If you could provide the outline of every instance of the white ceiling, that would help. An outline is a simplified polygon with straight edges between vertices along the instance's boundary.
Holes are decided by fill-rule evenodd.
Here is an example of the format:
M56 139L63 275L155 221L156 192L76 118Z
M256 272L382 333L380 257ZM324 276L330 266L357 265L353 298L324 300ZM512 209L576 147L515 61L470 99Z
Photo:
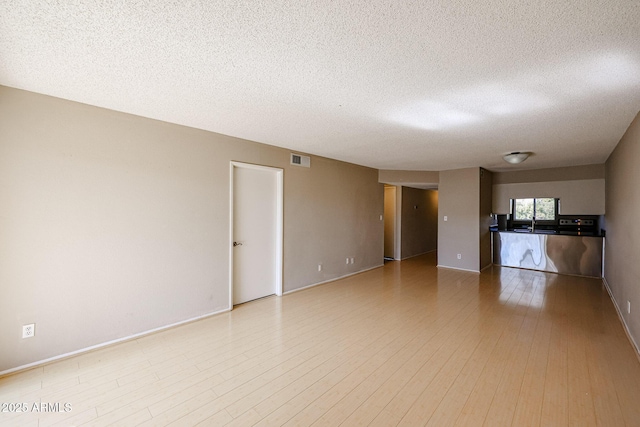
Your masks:
M429 1L335 0L286 1L278 0L148 0L58 1L0 0L0 84L359 164L381 169L440 170L479 166L495 171L603 163L640 109L640 3L636 0L437 0ZM519 167L506 164L500 156L509 151L531 151L535 154Z

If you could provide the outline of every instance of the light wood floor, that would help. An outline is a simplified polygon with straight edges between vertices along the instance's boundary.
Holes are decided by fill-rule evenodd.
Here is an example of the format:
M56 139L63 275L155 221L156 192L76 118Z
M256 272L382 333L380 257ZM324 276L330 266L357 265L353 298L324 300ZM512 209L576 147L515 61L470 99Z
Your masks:
M0 426L98 425L189 426L195 425L264 426L270 425L479 426L626 426L640 426L640 365L601 281L498 267L476 274L435 268L434 254L387 264L382 268L278 298L272 297L239 306L231 312L0 379L0 402L22 402L71 403L71 413L0 413Z

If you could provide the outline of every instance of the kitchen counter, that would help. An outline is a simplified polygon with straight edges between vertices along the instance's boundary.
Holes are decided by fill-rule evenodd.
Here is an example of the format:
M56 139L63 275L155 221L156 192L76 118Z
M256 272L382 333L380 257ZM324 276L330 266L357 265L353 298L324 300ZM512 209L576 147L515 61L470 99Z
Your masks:
M560 234L551 230L536 230L532 232L523 229L522 231L498 231L492 233L493 243L493 263L502 266L522 268L565 274L593 277L602 277L603 243L603 237L594 235Z
M575 231L556 230L538 229L534 230L533 232L527 229L511 229L507 230L501 230L500 233L507 233L530 234L535 234L558 235L586 236L593 237L604 237L601 235L593 232ZM497 229L492 231L498 231Z

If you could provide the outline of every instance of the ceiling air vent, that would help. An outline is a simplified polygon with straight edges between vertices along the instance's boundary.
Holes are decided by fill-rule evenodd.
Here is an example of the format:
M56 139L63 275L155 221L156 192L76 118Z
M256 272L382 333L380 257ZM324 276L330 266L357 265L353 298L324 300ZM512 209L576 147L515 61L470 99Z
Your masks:
M310 166L310 157L291 153L291 157L290 164L292 165L305 167L309 168Z

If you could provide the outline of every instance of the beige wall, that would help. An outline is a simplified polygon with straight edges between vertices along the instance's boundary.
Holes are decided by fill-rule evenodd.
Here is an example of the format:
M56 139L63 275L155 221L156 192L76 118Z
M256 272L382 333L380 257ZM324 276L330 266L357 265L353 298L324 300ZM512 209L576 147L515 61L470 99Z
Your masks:
M640 216L640 114L638 114L609 158L606 163L606 233L605 278L637 348L640 343L640 262L640 228L637 223ZM631 302L631 314L627 313L627 301Z
M439 176L440 180L438 190L439 195L438 230L438 266L475 271L479 271L480 259L480 178L479 167L455 170L441 171ZM461 259L457 260L457 254L461 254ZM444 221L446 215L448 220Z
M20 366L228 308L229 246L229 164L232 160L284 168L284 289L288 291L383 264L383 187L378 182L378 171L324 158L312 157L311 169L289 166L289 151L278 148L0 86L0 316L0 372ZM21 340L21 325L36 322L36 337ZM346 256L355 258L354 265L345 265Z
M493 190L493 213L506 214L510 213L510 199L536 197L552 197L560 199L560 215L603 215L605 211L605 188L604 165L587 165L581 166L494 173Z
M401 252L401 258L404 259L419 255L437 249L438 217L438 192L434 190L423 190L406 187L402 187L402 203Z
M437 188L439 180L439 171L414 171L392 170L379 170L378 177L379 182L399 186L412 186L420 188Z
M547 182L573 180L580 180L605 179L605 164L595 164L593 165L587 165L556 168L551 168L528 170L523 170L494 173L493 180L493 184L525 183L534 182Z

